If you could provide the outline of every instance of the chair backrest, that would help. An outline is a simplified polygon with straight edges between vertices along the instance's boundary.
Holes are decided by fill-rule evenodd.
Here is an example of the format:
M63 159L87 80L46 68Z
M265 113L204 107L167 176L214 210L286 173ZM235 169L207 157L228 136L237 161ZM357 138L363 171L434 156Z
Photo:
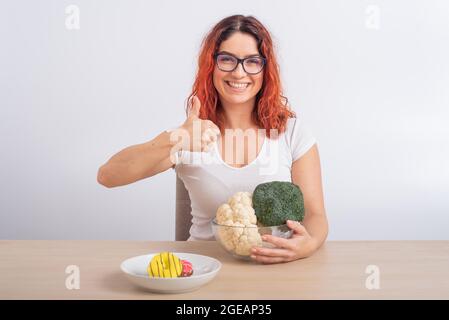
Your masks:
M190 228L192 224L191 219L192 219L191 212L191 201L187 190L183 182L176 173L176 201L175 238L176 241L186 241L190 236Z

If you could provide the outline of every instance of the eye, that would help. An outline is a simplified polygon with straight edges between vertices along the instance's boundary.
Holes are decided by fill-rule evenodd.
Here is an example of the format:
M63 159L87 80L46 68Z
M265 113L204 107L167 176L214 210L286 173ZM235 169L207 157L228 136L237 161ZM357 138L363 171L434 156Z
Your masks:
M219 61L222 62L235 62L235 59L233 57L226 55L219 55L218 58Z
M250 58L246 60L246 63L249 65L258 65L262 64L262 59L258 58Z

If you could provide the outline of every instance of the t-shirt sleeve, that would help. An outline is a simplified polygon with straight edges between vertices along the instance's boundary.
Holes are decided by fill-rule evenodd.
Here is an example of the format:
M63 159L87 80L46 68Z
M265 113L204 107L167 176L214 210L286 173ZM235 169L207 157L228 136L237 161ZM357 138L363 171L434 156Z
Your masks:
M170 158L172 162L172 164L175 164L171 168L175 170L178 165L181 164L182 155L182 150L178 150L172 153L171 152ZM175 130L177 129L177 127L173 127L173 128L165 130L166 132L170 133Z
M179 150L175 152L171 155L172 164L173 162L174 166L172 166L172 170L173 168L176 172L176 168L181 164L182 152L182 150Z
M289 128L290 140L290 145L292 157L293 162L300 158L302 156L316 143L316 139L308 128L304 124L299 118L293 118L289 119L291 127Z

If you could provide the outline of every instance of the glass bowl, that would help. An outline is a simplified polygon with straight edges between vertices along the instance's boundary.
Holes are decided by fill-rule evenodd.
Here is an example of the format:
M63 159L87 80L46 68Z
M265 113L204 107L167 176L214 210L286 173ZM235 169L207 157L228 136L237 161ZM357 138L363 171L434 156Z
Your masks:
M247 260L252 260L250 257L252 247L256 246L268 248L274 248L274 245L261 239L261 235L271 235L287 239L291 238L294 232L285 224L277 226L263 227L250 227L230 226L218 224L215 218L211 222L214 236L217 241L228 253L237 258Z

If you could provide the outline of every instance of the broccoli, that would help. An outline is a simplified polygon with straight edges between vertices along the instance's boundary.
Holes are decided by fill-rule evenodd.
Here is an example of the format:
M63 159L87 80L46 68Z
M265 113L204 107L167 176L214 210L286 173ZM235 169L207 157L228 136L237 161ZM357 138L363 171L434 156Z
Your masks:
M302 221L304 217L304 202L302 193L299 187L291 182L279 181L270 182L259 184L254 190L252 199L254 208L258 221L265 226L275 226L285 224L287 219L288 220Z

